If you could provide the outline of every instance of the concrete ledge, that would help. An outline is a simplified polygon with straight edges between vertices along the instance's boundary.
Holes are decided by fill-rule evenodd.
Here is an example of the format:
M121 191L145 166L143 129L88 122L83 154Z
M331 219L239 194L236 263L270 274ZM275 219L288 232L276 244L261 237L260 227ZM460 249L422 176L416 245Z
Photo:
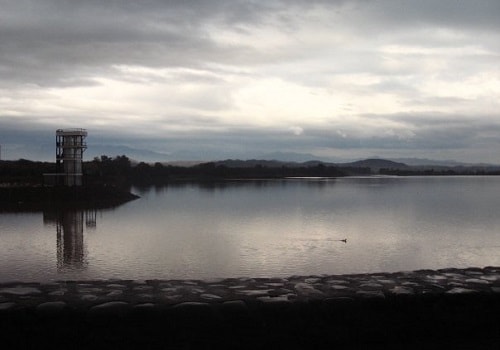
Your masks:
M347 275L293 276L286 278L231 278L218 280L76 281L64 281L44 284L15 282L0 284L0 331L2 342L9 348L22 348L40 346L86 348L107 346L125 348L293 348L408 348L415 349L433 345L478 348L500 348L500 267L429 270L407 272Z

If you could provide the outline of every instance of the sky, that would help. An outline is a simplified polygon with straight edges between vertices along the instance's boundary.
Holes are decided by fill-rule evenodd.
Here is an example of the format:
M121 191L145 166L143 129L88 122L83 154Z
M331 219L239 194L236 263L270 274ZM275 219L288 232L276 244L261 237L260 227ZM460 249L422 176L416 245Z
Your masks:
M449 159L473 163L484 162L500 164L500 0L267 0L263 1L221 0L72 0L0 0L0 142L2 159L28 159L55 160L55 130L61 128L85 128L89 132L87 158L103 154L111 156L125 154L141 160L211 160L231 158L286 157L299 154L306 158L333 160L375 157Z

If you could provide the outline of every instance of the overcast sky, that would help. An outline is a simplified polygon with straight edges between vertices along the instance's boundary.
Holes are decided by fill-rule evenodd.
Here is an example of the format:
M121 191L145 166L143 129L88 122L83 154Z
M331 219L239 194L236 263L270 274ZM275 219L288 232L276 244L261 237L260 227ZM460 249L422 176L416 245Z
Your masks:
M278 152L306 153L320 158L414 157L500 163L500 0L293 0L287 1L175 0L0 0L0 142L3 158L54 159L55 129L75 127L89 129L89 157L107 151L110 156L137 149L159 152L157 160L247 158Z

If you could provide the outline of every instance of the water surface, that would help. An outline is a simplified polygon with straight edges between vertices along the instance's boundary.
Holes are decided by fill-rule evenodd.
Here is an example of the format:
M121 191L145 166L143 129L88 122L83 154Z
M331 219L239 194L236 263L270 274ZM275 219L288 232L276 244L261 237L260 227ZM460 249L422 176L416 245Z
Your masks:
M29 281L44 281L66 279L156 279L237 277L241 276L264 277L296 275L386 272L432 268L500 265L500 177L368 177L329 179L297 179L266 181L235 181L206 185L188 184L146 189L132 189L142 197L112 210L52 212L48 209L43 213L0 213L0 282L16 280Z

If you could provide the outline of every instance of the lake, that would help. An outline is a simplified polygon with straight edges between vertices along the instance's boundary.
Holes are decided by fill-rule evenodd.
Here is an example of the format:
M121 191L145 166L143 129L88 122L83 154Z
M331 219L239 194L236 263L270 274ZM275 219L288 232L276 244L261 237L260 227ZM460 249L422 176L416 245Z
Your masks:
M100 279L209 279L223 277L278 277L294 275L335 274L374 272L393 272L407 270L500 265L500 177L353 177L330 179L297 179L254 181L231 181L208 184L184 184L131 190L142 198L112 209L56 212L49 210L37 213L0 213L0 282Z

